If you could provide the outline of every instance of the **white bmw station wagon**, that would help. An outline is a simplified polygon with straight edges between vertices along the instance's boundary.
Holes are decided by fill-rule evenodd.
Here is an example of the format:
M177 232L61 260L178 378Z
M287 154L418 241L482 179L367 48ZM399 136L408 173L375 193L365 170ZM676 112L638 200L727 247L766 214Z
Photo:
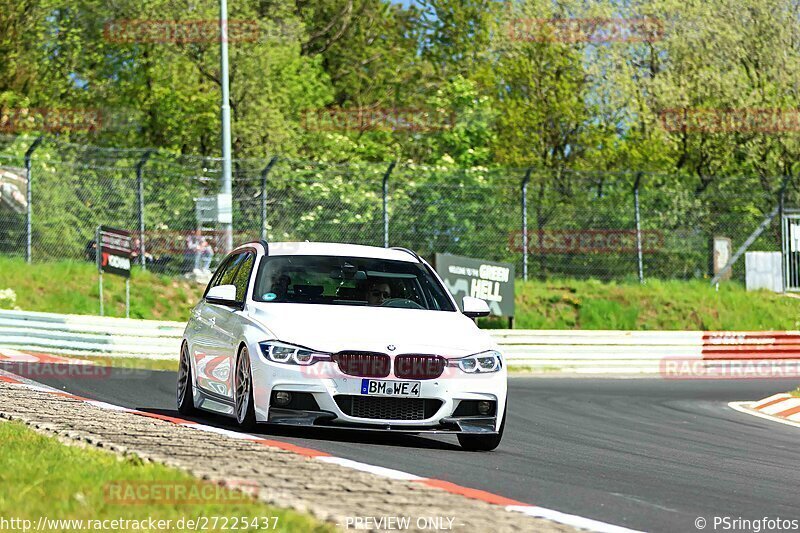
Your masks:
M253 429L258 423L393 431L415 433L452 433L466 450L486 451L496 448L502 439L506 412L507 372L503 357L489 335L477 328L473 319L490 313L485 301L465 296L460 309L432 267L411 250L328 243L270 243L260 241L241 245L224 258L209 284L201 301L193 309L183 337L177 385L178 410L185 415L203 410L234 417L242 428Z

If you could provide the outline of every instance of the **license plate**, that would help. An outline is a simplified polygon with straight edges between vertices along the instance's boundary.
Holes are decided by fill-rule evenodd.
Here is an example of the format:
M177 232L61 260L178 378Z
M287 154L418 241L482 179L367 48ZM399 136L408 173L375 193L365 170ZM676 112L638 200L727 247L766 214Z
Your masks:
M420 382L362 379L361 390L361 395L384 396L411 397L419 397L420 393Z

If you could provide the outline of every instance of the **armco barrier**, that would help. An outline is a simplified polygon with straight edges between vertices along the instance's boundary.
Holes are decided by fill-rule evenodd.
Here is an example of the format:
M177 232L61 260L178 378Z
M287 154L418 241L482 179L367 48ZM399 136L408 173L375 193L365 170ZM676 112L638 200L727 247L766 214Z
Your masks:
M564 371L582 373L659 373L664 359L671 358L690 360L702 360L702 331L626 331L604 330L490 330L489 332L505 354L510 367L525 367L542 371Z
M182 335L185 323L101 317L86 315L68 315L22 311L0 310L0 346L58 354L81 355L101 355L105 357L122 357L129 356L156 359L177 359Z
M732 362L774 360L800 367L800 332L613 331L603 330L487 330L503 351L510 367L526 367L539 371L622 374L664 372L665 361L719 365ZM177 360L184 323L19 311L0 310L0 346L57 354L120 357L130 356L156 359Z

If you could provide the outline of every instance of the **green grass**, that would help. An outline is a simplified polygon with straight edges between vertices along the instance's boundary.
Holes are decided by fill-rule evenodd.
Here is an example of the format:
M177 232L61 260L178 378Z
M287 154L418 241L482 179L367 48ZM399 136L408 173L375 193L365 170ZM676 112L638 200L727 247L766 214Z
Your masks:
M99 314L98 274L95 265L87 262L65 261L28 265L21 259L0 257L0 290L10 288L16 293L16 306L24 310L80 314ZM132 271L130 294L131 307L130 314L131 318L184 321L188 319L190 309L200 298L205 287L186 280L153 274L136 268ZM125 279L116 276L104 275L105 315L110 316L125 317Z
M161 360L130 357L107 357L85 356L63 356L75 359L82 359L92 361L97 365L118 368L145 369L146 370L160 370L177 371L178 367L177 352L174 360Z
M649 281L644 285L635 282L625 283L573 280L552 280L544 282L538 281L517 282L515 327L521 329L604 329L651 330L800 330L800 300L765 291L748 292L740 284L732 282L722 283L718 292L705 281ZM494 321L493 325L502 327L503 321Z
M800 397L800 387L798 387L798 389L789 392L789 394L795 397Z
M764 291L748 292L737 282L722 283L718 292L704 280L690 281L667 281L649 280L644 286L634 282L602 282L594 280L517 281L515 327L522 329L731 330L800 330L800 300ZM0 290L11 288L17 293L16 305L24 310L84 314L98 314L97 274L93 264L67 261L27 265L20 259L0 258ZM131 281L131 317L183 321L188 318L189 309L200 298L204 287L186 280L151 274L134 269ZM124 280L110 275L105 277L105 292L107 315L124 317ZM506 320L483 320L483 327L505 327Z
M52 519L122 519L141 520L151 517L175 522L181 518L210 517L278 517L277 526L278 531L333 531L332 527L325 525L306 515L265 505L239 493L211 491L211 497L195 498L189 502L153 498L156 503L139 501L135 503L114 501L112 486L144 486L152 490L179 487L199 487L199 481L183 472L157 464L145 463L135 457L122 458L109 452L63 445L54 438L41 435L17 422L1 422L0 427L0 488L0 517L33 520L34 528L40 516Z

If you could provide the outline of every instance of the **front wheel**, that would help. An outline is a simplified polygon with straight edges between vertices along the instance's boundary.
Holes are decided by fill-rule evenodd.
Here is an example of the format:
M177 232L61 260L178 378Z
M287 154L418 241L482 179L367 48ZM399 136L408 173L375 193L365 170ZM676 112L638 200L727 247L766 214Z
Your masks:
M507 416L507 405L506 407L500 428L499 433L490 435L481 435L461 434L457 435L459 443L464 450L471 451L492 451L498 447L502 439L504 431L505 423Z
M180 414L187 415L191 415L197 413L193 401L193 382L191 364L187 345L185 342L182 346L179 364L177 383L177 407Z
M256 429L256 421L254 407L252 380L252 376L250 364L249 352L246 347L242 347L237 358L234 388L235 386L235 412L238 424L243 429L250 431Z

